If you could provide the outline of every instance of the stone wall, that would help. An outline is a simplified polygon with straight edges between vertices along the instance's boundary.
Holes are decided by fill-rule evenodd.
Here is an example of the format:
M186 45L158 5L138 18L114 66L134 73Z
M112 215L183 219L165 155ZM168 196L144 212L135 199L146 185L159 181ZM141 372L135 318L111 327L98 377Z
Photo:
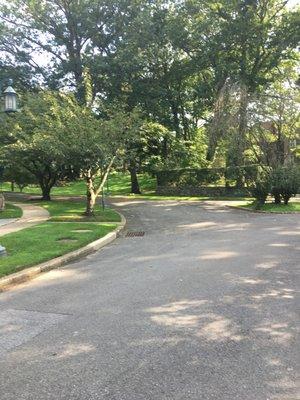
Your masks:
M173 196L197 196L220 197L230 197L249 196L250 194L249 190L245 189L237 189L233 187L196 187L190 186L178 187L164 186L158 185L156 192L158 195Z

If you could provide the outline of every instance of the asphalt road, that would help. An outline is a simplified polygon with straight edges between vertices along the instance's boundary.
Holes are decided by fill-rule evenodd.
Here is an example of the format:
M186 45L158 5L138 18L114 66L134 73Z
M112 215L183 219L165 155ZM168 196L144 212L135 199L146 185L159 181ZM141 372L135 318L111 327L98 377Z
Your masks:
M32 281L0 295L0 400L186 400L247 400L300 399L300 389L297 383L300 355L297 333L299 304L296 297L299 284L297 273L299 266L299 215L263 215L234 210L211 203L148 202L133 201L116 205L128 218L129 232L144 231L143 237L122 237L101 251L67 267L44 274Z

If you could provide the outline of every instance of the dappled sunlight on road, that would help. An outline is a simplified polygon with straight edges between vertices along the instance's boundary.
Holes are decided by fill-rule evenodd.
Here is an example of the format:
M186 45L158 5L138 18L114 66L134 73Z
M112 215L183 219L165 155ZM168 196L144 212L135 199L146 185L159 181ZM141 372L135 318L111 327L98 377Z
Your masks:
M286 243L272 243L267 246L274 247L290 247L290 244Z
M267 261L266 259L266 261L259 263L258 262L255 266L256 269L270 269L275 268L279 266L279 262L274 260L271 260Z
M289 299L293 299L294 297L293 292L294 294L294 290L286 288L281 288L283 289L277 289L269 290L263 293L257 294L252 296L252 299L256 301L259 300L261 300L267 298L272 298Z
M280 230L282 231L278 231L278 233L277 231L278 235L284 235L291 236L300 235L300 230L298 231Z
M71 268L65 268L61 267L63 268L56 269L49 271L47 271L37 276L31 281L26 282L18 285L17 288L20 289L28 287L45 287L53 285L62 284L66 283L66 281L71 283L72 282L80 281L85 280L89 277L89 273L87 272Z
M238 327L234 325L233 321L220 315L211 312L207 312L207 306L202 310L202 306L206 306L210 303L206 300L190 300L192 301L183 300L177 302L169 303L165 305L148 309L147 312L151 313L151 320L160 325L180 329L187 329L187 334L191 334L198 338L202 338L209 341L220 341L229 340L238 341L242 340L242 336L238 334Z
M226 259L234 257L237 257L239 254L237 252L229 251L222 251L216 250L212 252L202 252L203 254L196 258L203 260L219 260Z
M229 273L226 273L222 276L224 276L224 278L228 279L232 282L236 283L237 284L252 285L256 285L267 284L268 282L267 280L256 278L244 276L240 276Z
M73 357L87 353L89 353L95 351L95 346L91 345L92 344L78 343L69 343L65 345L54 354L57 359L61 359L66 358Z
M214 227L217 225L215 222L209 221L202 221L204 222L189 223L191 224L178 225L177 229L178 228L191 229L205 229L209 228Z
M293 333L288 331L289 327L287 323L275 323L265 322L267 323L263 323L258 326L254 328L254 331L265 334L272 338L275 342L281 345L288 345L290 341L294 339L294 337Z

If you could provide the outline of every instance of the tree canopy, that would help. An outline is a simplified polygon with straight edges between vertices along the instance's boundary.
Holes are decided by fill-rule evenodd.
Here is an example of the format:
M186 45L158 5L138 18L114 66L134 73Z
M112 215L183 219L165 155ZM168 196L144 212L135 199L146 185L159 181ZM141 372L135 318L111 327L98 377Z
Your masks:
M297 99L294 93L299 81L296 75L300 59L296 51L299 41L299 8L290 9L287 0L203 0L75 0L14 0L0 6L0 79L9 75L14 78L20 93L33 92L40 88L45 92L42 97L51 91L74 94L72 106L65 100L59 100L66 110L57 112L48 131L72 139L69 132L83 142L75 151L86 151L84 132L95 145L93 151L101 165L113 142L118 148L118 134L125 131L123 117L137 118L139 126L148 125L148 129L130 129L140 133L123 141L122 147L123 161L136 181L136 169L152 166L162 168L173 165L177 167L238 166L253 162L268 162L266 143L272 143L269 133L270 122L284 118L284 136L297 143L298 125L290 118L288 109L296 108ZM109 114L108 110L118 110L113 119L115 136L105 148L105 137L97 138L99 128L108 129ZM70 112L75 115L65 123L70 129L62 130L61 119ZM290 99L285 105L285 112L280 111L279 96ZM53 146L43 137L44 154L49 153L47 146ZM23 119L32 124L36 123L25 111ZM50 111L41 109L46 121ZM60 149L53 148L50 153L59 155ZM236 184L243 186L242 175Z

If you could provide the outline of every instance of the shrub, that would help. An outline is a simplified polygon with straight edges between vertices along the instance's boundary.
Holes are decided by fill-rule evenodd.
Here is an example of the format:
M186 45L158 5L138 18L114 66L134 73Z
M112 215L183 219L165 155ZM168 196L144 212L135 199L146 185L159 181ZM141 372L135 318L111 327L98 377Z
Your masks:
M255 196L255 208L258 209L262 207L265 203L268 196L270 192L270 176L269 171L261 171L257 178L256 182L255 183L253 187L252 185L251 191L254 198Z
M270 176L271 193L274 197L274 199L276 204L281 203L281 197L286 205L287 205L289 201L292 196L297 194L297 192L300 187L300 170L298 166L294 166L292 167L278 167L273 170Z

